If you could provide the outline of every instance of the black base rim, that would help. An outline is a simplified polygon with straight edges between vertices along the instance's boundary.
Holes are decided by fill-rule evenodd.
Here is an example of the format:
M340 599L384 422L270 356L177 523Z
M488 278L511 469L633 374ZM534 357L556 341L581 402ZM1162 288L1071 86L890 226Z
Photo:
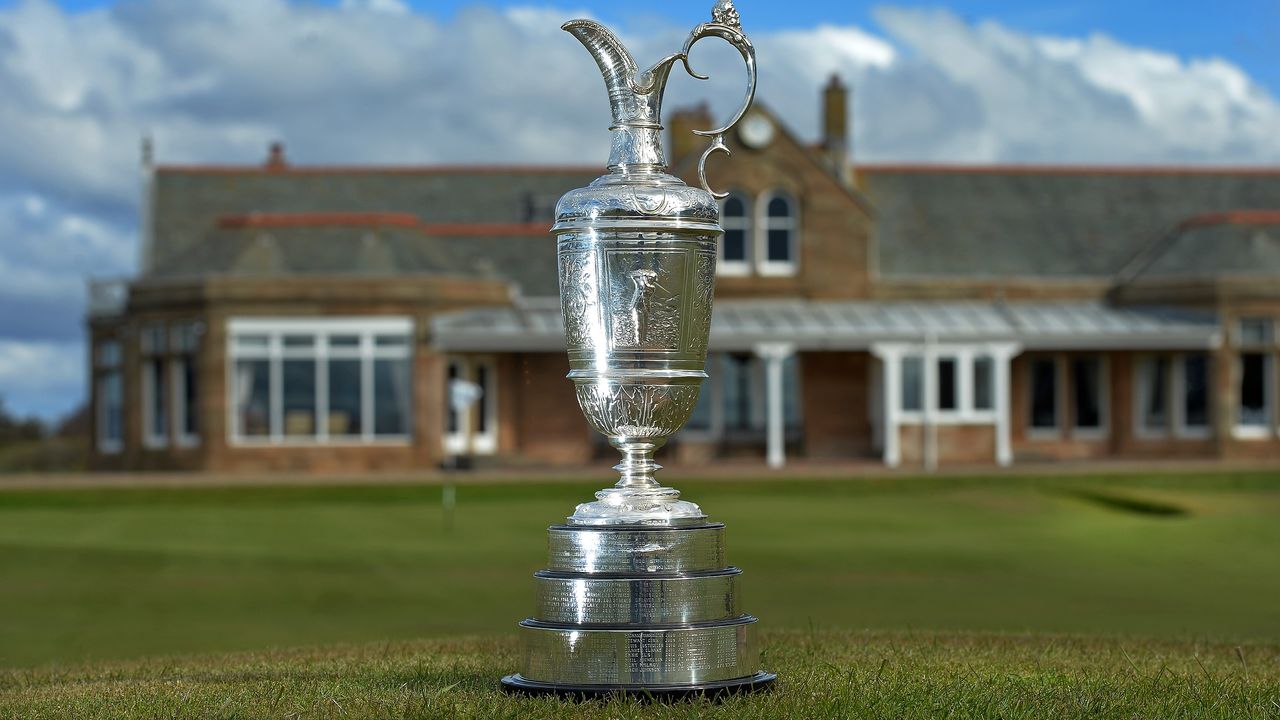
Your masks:
M529 680L518 674L509 675L502 678L501 683L503 690L511 694L539 696L553 695L568 699L588 699L622 695L630 697L667 701L701 697L716 698L729 695L768 691L772 689L777 678L777 674L761 671L752 676L708 683L641 685L576 685L551 683Z

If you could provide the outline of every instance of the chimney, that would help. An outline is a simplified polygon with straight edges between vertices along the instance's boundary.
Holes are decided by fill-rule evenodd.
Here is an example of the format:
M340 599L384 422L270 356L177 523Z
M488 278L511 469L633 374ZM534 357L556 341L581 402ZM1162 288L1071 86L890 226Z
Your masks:
M283 143L276 141L270 144L269 149L269 154L265 166L269 170L277 171L284 169L287 165Z
M676 111L670 117L668 122L670 133L667 162L673 167L689 155L701 153L705 144L705 138L694 135L692 131L714 129L713 121L709 106L705 102L694 107Z
M850 182L850 149L848 137L848 91L837 74L833 73L823 91L823 133L821 146L830 169L846 182Z
M145 274L153 267L152 256L154 249L154 224L153 219L154 195L155 157L154 140L149 132L142 136L140 147L140 203L139 208L140 248L139 268L140 274Z

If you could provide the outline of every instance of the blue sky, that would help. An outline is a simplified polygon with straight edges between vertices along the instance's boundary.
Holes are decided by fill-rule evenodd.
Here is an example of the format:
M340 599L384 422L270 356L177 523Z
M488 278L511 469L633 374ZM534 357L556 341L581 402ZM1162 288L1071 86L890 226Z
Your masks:
M8 407L52 419L71 410L85 399L85 279L137 272L140 201L139 142L152 136L160 163L260 162L270 141L282 140L295 163L602 163L607 153L607 104L597 71L584 50L557 26L582 11L617 27L641 63L663 57L693 25L707 19L712 0L628 3L591 0L494 0L484 4L439 0L0 0L0 287L0 396ZM1280 164L1280 0L1225 0L1217 3L1135 0L1060 2L774 2L738 0L760 58L759 97L801 138L816 138L820 87L835 72L853 86L851 131L856 162L1215 164ZM707 99L716 114L729 114L740 98L741 62L730 49L696 49L694 62L712 81L672 80L667 108Z
M1226 0L1208 3L1179 0L1095 0L1064 2L1037 2L1025 0L982 0L865 2L821 0L782 2L775 0L741 0L736 4L747 19L748 28L775 29L807 28L822 23L851 24L873 29L877 26L872 9L884 5L923 8L943 7L970 21L994 20L1018 30L1039 34L1078 36L1103 32L1125 43L1163 49L1184 57L1221 56L1234 62L1275 91L1280 90L1280 3L1275 0ZM654 17L684 25L702 21L710 4L693 0L641 2L618 2L614 0L582 0L550 4L573 9L582 8L605 20L639 25ZM460 0L412 0L409 4L417 9L446 17L475 2ZM528 0L489 3L500 6L531 5Z
M1273 0L1225 0L1209 3L1174 0L1077 0L1069 2L1039 2L1004 0L964 0L938 1L896 0L894 6L926 8L943 7L970 21L995 20L1015 29L1038 34L1077 36L1103 32L1125 43L1162 49L1186 57L1219 56L1230 60L1275 92L1280 91L1280 3ZM822 23L852 24L875 29L873 9L885 2L814 0L781 3L776 0L742 0L737 3L751 29L807 28ZM684 25L702 21L711 3L692 0L655 0L647 2L619 2L615 0L575 0L564 2L538 3L531 0L495 0L485 5L507 7L542 4L571 9L585 9L601 19L638 26L655 18ZM478 4L471 0L406 0L415 10L450 19L459 9ZM59 5L74 10L111 5L111 0L60 0ZM314 0L323 4L338 5L340 0ZM14 1L0 0L0 7Z

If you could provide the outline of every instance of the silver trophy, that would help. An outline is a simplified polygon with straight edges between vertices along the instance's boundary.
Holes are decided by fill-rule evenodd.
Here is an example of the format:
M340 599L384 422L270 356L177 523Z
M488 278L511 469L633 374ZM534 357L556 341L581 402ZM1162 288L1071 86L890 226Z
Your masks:
M589 423L622 453L619 482L578 507L565 524L550 527L548 568L536 573L536 615L520 623L525 648L522 672L502 678L504 687L512 691L581 694L624 692L675 694L751 690L769 687L777 676L760 671L753 617L739 611L737 568L725 564L724 525L710 522L698 506L656 482L654 454L690 418L704 379L720 228L717 196L707 185L704 163L713 152L727 152L722 136L745 114L755 95L755 54L730 0L720 0L713 9L713 21L696 26L679 51L642 70L613 33L594 21L574 20L563 25L593 54L604 77L612 109L612 147L606 175L563 196L557 205L555 226L561 298L571 372L578 402ZM747 66L748 86L743 105L723 128L695 132L712 140L697 165L703 188L693 188L668 173L661 143L660 105L670 71L677 61L695 78L687 54L698 39L719 36L739 50Z

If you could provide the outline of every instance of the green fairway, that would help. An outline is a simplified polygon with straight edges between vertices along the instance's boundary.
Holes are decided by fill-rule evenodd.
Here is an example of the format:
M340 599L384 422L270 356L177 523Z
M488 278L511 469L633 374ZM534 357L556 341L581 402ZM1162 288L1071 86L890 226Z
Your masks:
M439 486L386 486L124 490L8 491L0 495L0 666L17 667L174 653L247 650L339 642L365 642L469 634L503 637L532 609L532 573L543 564L545 526L562 518L594 488L579 484L461 486L451 529L442 515ZM762 619L762 629L889 629L1083 633L1237 642L1280 643L1280 479L1269 474L1225 474L1157 477L884 479L674 483L728 527L729 561L746 569L744 608Z
M942 633L773 632L764 636L765 664L781 676L774 692L711 702L704 700L668 705L642 704L635 700L577 702L509 697L498 689L497 678L518 663L515 642L471 639L404 642L280 652L115 663L85 669L0 672L0 718L106 720L125 718L326 718L349 720L395 718L718 718L744 720L759 718L869 718L888 720L954 718L1135 720L1280 719L1280 653L1276 646Z

